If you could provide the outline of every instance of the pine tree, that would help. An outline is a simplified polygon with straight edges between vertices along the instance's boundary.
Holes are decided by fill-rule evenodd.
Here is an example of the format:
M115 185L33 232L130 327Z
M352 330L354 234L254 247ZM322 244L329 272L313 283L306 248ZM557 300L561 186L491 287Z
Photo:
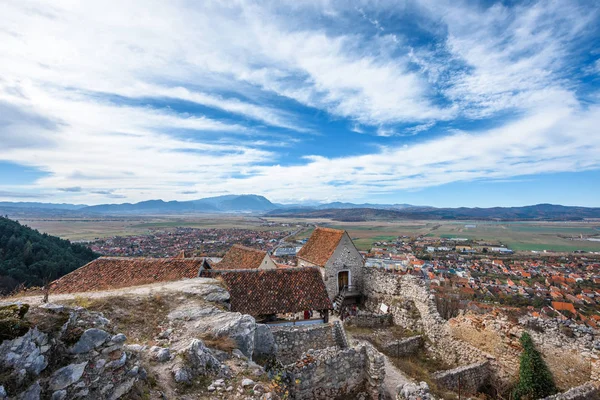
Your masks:
M519 381L514 392L514 400L535 400L543 398L553 394L557 392L553 377L540 353L535 347L529 334L524 331L520 339L523 349L520 359Z

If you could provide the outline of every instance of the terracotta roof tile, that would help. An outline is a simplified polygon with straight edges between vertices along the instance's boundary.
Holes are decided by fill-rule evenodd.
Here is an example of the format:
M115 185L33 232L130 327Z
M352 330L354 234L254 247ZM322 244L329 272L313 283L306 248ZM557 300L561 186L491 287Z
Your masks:
M101 257L87 264L51 283L51 293L70 293L113 289L148 284L156 282L171 281L197 277L201 266L205 263L205 258L153 258L131 257Z
M256 249L237 244L232 246L219 263L213 265L213 269L258 269L268 252Z
M329 228L317 227L312 234L307 242L298 253L297 257L319 266L324 266L333 254L345 232L344 230L340 230Z
M553 301L552 303L552 307L556 310L560 311L564 311L566 310L571 312L576 315L576 311L573 304L564 302Z
M201 276L217 278L222 278L226 285L230 294L231 310L255 316L282 313L299 312L307 310L323 310L332 308L320 271L314 267L308 267L296 268L237 270L204 270Z

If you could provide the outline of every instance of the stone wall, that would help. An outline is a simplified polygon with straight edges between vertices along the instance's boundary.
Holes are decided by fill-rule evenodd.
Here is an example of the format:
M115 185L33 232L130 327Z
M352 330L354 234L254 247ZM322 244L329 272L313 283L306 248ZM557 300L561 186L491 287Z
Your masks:
M389 313L387 314L379 314L359 312L358 315L354 316L347 317L344 321L344 325L347 326L366 327L373 328L388 327L393 325L393 315Z
M337 247L332 256L325 265L324 278L325 285L330 298L333 300L338 293L338 283L337 278L338 272L346 270L350 272L350 284L360 291L363 287L363 277L364 263L363 259L346 232L342 237Z
M359 398L359 394L362 393L361 398L379 399L383 391L383 381L385 377L385 369L383 356L370 345L365 344L355 348L348 348L341 351L335 348L330 348L308 352L300 361L285 368L291 379L290 396L296 399L312 399Z
M489 363L487 362L482 362L457 368L450 370L437 372L432 375L432 379L439 385L453 391L458 391L459 385L462 393L477 393L478 389L486 384L490 376Z
M600 396L600 391L593 385L589 383L576 387L572 388L566 392L547 397L542 400L597 400Z
M429 339L428 350L450 365L466 365L484 361L491 357L473 346L452 337L448 324L440 315L437 310L434 295L430 292L428 282L421 278L410 275L400 275L394 271L370 267L364 269L364 293L367 297L365 305L370 312L379 313L379 305L384 302L389 308L388 312L392 314L395 324L416 331L421 331Z
M410 355L416 353L418 349L422 346L423 342L423 338L419 335L399 340L396 340L384 345L381 349L383 353L389 356L394 357L402 357Z
M302 355L310 350L318 350L336 346L336 343L332 325L328 324L320 324L316 325L294 326L279 326L271 327L276 346L276 356L284 365L292 363L300 359Z

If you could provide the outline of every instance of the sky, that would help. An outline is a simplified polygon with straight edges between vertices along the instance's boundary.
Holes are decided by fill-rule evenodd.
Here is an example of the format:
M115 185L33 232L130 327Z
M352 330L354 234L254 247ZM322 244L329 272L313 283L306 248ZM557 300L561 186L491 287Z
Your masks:
M0 201L31 201L85 204L135 202L152 199L189 200L224 194L258 194L280 203L345 201L443 206L514 206L543 203L600 207L600 3L592 0L502 1L423 0L419 1L167 1L139 0L103 2L4 0L0 4Z

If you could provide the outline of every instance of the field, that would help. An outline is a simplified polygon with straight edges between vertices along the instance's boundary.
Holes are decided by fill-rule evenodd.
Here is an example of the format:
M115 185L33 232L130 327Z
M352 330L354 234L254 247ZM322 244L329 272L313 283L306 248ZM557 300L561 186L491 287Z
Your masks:
M469 221L412 221L390 222L341 222L322 219L317 220L293 219L287 219L286 222L311 222L335 228L347 230L357 246L361 250L369 249L374 242L391 240L396 237L405 235L411 237L422 235L426 236L447 238L454 237L483 240L499 244L503 244L516 251L547 251L569 252L577 250L594 251L600 251L600 242L574 239L593 236L600 237L600 221L586 222L511 222ZM278 218L268 218L272 221L278 221L283 220Z
M600 251L600 242L581 240L590 237L600 237L600 221L566 222L517 222L463 221L405 221L341 222L323 219L265 218L255 216L211 215L199 216L150 216L138 217L73 219L65 218L21 219L20 222L47 233L72 240L92 240L97 238L146 234L155 229L165 229L177 227L208 228L236 228L260 230L279 230L291 232L297 230L296 224L323 225L347 230L359 249L368 250L374 242L392 240L398 236L406 236L413 237L421 235L442 238L457 237L482 240L505 245L516 251L551 251L568 252L577 250ZM301 239L309 237L313 229L304 229L293 238ZM267 222L275 223L270 227Z
M74 241L84 241L115 236L127 236L147 234L157 229L165 229L179 227L184 227L204 229L217 228L221 229L234 228L258 230L275 230L292 232L298 228L287 226L267 226L261 218L253 216L207 215L200 216L162 216L87 218L62 218L52 219L48 218L38 219L34 218L28 219L20 218L19 222L46 233Z

